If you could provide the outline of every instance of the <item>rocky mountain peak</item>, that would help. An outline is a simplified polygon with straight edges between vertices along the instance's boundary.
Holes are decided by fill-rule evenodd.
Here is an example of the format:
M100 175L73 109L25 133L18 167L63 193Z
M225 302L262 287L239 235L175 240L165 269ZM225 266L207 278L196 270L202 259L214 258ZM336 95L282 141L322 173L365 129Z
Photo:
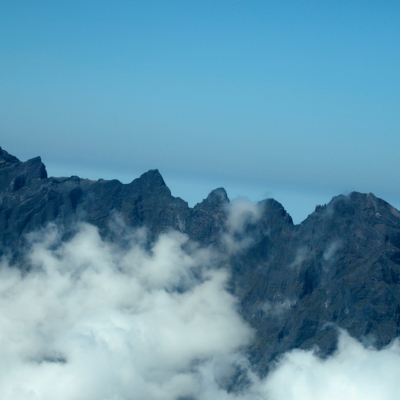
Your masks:
M3 150L0 146L0 169L3 168L10 166L10 164L15 164L20 163L20 159L19 161L18 158L10 154L7 151Z
M213 190L212 190L205 200L199 203L195 206L195 209L201 208L202 209L220 209L226 204L230 202L226 190L223 188L218 188Z
M19 161L16 157L11 155L0 147L0 167L1 171L0 180L0 190L17 191L30 184L47 178L47 171L39 156L24 162Z
M131 182L131 186L142 193L146 193L150 195L154 193L160 194L161 193L168 195L172 194L171 193L158 169L154 169L148 171L140 176L140 177Z

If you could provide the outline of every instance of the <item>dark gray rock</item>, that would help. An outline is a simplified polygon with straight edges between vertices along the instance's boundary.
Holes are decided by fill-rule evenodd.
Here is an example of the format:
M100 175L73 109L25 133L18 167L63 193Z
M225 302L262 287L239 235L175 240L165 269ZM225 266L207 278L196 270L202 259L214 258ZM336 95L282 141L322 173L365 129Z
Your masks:
M400 272L399 253L400 213L387 203L371 194L352 193L348 196L337 196L327 206L319 207L299 226L292 226L282 211L281 221L269 217L270 234L251 249L239 260L235 260L235 289L242 300L242 315L257 329L258 339L252 350L253 361L259 364L261 370L266 371L268 362L284 352L293 348L309 349L318 346L322 357L335 350L337 334L335 327L347 329L351 335L361 340L372 341L379 348L386 345L399 335L400 288L399 284Z

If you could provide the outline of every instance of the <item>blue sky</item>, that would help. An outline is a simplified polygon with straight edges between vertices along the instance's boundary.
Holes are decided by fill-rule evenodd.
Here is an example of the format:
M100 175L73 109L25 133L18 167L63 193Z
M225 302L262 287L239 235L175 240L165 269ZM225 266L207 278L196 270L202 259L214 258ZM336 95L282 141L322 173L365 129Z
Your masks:
M3 1L0 6L0 146L24 160L41 154L50 175L77 175L94 179L115 178L127 183L149 169L159 168L174 196L181 196L192 205L201 200L215 187L224 186L231 197L246 196L253 200L273 197L282 203L298 223L319 204L328 202L332 196L352 191L371 192L400 208L399 161L400 133L400 3L396 1L130 1Z

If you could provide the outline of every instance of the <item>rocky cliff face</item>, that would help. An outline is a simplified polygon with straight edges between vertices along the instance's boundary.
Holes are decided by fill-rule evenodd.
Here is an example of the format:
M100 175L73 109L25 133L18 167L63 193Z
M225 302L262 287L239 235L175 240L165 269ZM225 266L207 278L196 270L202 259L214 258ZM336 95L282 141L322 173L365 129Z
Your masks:
M300 225L294 226L287 221L282 208L274 213L282 215L271 220L271 211L267 212L259 224L259 230L270 228L269 235L262 236L260 241L239 258L233 260L235 275L233 279L236 290L242 301L242 314L258 331L258 340L253 349L254 361L265 369L269 360L292 348L308 349L318 345L321 356L331 353L336 347L337 327L344 328L354 337L382 347L400 334L400 242L400 213L387 203L371 194L352 193L348 196L336 196L327 206L319 207Z
M251 350L252 360L263 372L267 372L269 362L289 349L318 347L322 357L336 349L337 327L346 328L351 335L361 340L372 342L378 347L384 346L400 334L400 212L372 194L354 193L347 196L336 196L328 205L316 207L315 211L299 225L295 225L281 204L270 198L259 203L258 218L245 220L241 232L234 232L238 239L251 238L241 250L230 255L228 264L232 274L230 290L239 297L242 316L257 330L257 338ZM202 202L191 209L184 200L172 196L158 170L151 170L129 184L123 184L117 180L107 181L103 180L93 181L76 177L48 178L44 164L39 157L23 162L0 148L0 245L2 254L11 250L16 258L24 240L24 235L54 221L68 227L79 218L97 226L103 235L110 235L109 222L116 212L122 215L127 225L134 227L147 226L151 238L171 229L181 231L202 245L223 246L223 234L229 230L227 205L229 200L224 189L216 189Z

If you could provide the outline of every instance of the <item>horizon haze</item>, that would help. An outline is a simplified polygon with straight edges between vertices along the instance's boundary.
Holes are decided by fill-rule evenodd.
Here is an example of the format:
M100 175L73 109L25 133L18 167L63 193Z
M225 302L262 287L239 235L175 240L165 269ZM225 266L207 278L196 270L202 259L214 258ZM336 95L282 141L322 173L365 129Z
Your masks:
M400 71L400 5L392 1L351 2L245 1L157 1L113 2L108 0L56 3L48 1L20 2L5 0L0 5L0 36L3 42L0 57L0 116L1 146L24 161L40 154L51 175L76 175L93 179L118 179L126 183L150 169L160 169L173 194L187 200L192 206L217 187L225 187L231 198L246 196L254 202L270 196L281 202L298 224L315 209L315 205L327 203L333 196L354 191L371 192L399 208L398 161L399 133Z

